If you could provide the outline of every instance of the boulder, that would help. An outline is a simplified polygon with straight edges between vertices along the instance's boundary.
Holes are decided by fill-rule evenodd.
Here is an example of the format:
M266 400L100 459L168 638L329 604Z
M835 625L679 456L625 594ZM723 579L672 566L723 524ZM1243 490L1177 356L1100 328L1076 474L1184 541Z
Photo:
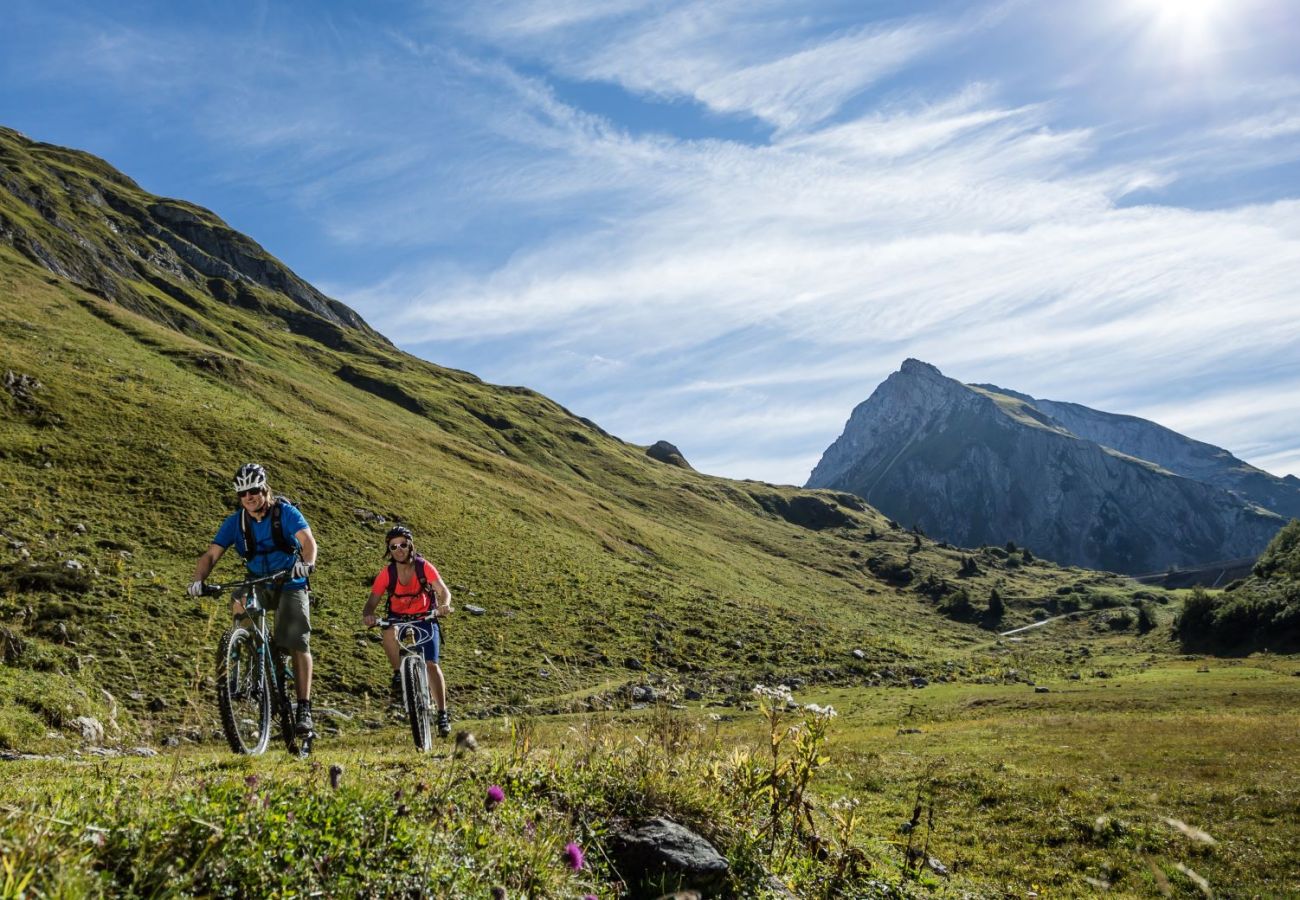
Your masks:
M104 727L97 719L87 716L82 716L74 719L72 724L78 729L83 740L94 747L102 744L104 737Z
M618 872L627 884L631 898L651 898L682 890L697 890L709 897L721 885L728 871L728 863L708 841L681 825L661 816L612 834L606 846Z

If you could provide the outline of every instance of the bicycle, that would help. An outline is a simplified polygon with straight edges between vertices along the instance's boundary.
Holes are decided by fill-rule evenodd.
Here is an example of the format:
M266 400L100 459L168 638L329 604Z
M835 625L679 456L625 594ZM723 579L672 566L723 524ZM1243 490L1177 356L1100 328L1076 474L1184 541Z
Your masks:
M419 632L411 626L420 621L431 621L434 629L440 629L437 612L433 610L426 614L415 618L380 618L374 625L382 630L396 626L396 637L401 658L398 671L403 694L403 707L406 711L415 745L420 752L429 752L432 748L432 715L427 666L421 648L433 638L433 630L417 638Z
M267 633L266 610L261 604L259 587L271 584L280 589L291 573L291 567L272 574L235 583L203 585L203 596L217 596L228 591L246 590L245 612L250 624L240 625L239 616L219 641L216 664L217 696L225 736L232 751L242 755L261 755L269 744L273 711L289 753L304 757L311 753L315 733L298 738L293 717L294 677L288 654L275 645Z

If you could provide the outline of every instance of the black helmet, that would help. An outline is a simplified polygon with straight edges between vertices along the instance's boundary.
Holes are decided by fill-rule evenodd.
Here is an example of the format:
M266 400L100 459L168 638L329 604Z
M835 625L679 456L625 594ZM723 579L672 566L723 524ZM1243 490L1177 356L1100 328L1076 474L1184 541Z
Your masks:
M234 478L233 486L237 493L255 489L264 489L267 485L267 478L263 466L255 463L246 463L240 467Z
M387 556L392 556L391 543L394 538L401 537L406 539L411 548L408 560L415 556L413 532L405 525L397 524L388 530L385 540L385 552Z

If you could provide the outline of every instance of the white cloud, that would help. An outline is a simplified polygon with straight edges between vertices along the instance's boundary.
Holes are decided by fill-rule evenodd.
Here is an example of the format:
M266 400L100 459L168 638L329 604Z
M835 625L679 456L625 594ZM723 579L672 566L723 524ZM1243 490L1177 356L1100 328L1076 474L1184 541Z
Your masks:
M494 380L530 385L631 440L672 439L706 472L800 482L855 406L907 355L929 360L950 375L1124 412L1150 408L1183 423L1248 458L1293 460L1300 439L1278 408L1233 418L1246 404L1173 401L1190 388L1214 397L1228 384L1242 399L1300 379L1300 318L1291 311L1300 274L1300 208L1293 185L1273 185L1269 201L1218 211L1115 204L1295 160L1300 83L1293 75L1242 78L1217 70L1211 115L1200 117L1182 83L1139 82L1156 68L1117 64L1102 106L1085 82L1110 60L1096 53L1020 73L1020 56L992 66L970 52L1031 5L1008 3L983 12L864 21L857 5L795 7L773 0L695 2L511 0L473 7L449 32L443 3L423 23L389 22L382 28L309 28L273 13L252 33L189 33L101 16L69 30L43 76L73 73L186 121L204 143L212 182L258 187L275 202L294 203L338 248L358 257L373 249L381 262L325 286L402 344ZM635 100L608 117L581 105L574 81L618 86ZM683 112L714 138L674 138L671 112ZM768 123L742 141L725 137L739 120ZM646 110L665 114L650 128L635 120ZM1004 49L1027 35L1014 30L999 36Z

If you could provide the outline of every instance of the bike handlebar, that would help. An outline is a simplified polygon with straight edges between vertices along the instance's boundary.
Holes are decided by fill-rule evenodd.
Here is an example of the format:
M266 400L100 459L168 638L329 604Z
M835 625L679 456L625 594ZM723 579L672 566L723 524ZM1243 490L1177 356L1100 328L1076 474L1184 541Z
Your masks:
M425 621L433 621L442 617L435 609L421 616L408 618L377 618L374 626L369 627L387 628L395 625L410 624Z
M202 596L217 596L226 591L252 587L257 585L275 582L282 583L290 578L292 571L291 567L266 575L238 582L222 584L212 583L203 583Z

